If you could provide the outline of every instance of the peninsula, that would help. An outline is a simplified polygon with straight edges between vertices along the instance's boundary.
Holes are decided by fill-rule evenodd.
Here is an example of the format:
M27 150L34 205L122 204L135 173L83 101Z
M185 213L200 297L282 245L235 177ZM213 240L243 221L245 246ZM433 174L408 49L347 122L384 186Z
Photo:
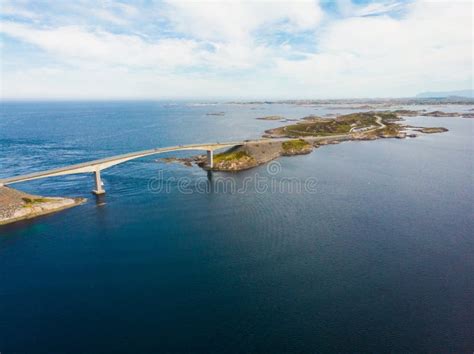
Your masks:
M38 196L29 194L4 186L0 188L0 225L11 223L17 221L36 217L42 215L48 214L62 210L84 203L87 199L83 198L72 198L54 197L54 198Z

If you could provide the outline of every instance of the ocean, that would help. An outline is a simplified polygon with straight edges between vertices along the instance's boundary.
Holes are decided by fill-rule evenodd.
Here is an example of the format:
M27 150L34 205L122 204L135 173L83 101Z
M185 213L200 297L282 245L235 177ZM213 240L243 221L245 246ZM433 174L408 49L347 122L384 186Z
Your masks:
M23 191L39 195L88 197L88 203L59 213L0 227L0 353L212 353L235 352L256 353L373 352L472 352L474 348L474 120L461 118L407 117L408 125L448 127L449 132L402 140L396 139L344 143L322 147L307 156L282 157L272 164L237 173L205 172L199 168L161 162L160 157L191 156L192 152L158 155L130 161L101 172L107 194L98 199L89 192L95 187L92 175L74 175L44 179L11 185ZM0 105L0 178L72 164L133 151L184 144L259 138L264 131L286 123L254 119L273 114L291 118L353 111L348 109L284 104L206 104L179 102L5 102ZM429 107L444 111L465 111L473 106Z

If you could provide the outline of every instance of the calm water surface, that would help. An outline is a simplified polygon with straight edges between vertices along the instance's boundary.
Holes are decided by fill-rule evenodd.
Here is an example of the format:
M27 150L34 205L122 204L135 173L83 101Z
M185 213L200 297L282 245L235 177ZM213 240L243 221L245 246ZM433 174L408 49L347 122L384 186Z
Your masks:
M104 201L91 196L92 175L66 176L17 184L18 189L42 195L88 196L86 204L60 213L0 228L0 353L190 352L472 352L474 348L474 253L473 120L457 118L408 118L410 125L447 126L449 133L423 136L415 139L350 142L318 149L310 155L279 159L282 168L276 175L265 166L236 174L213 173L210 180L204 170L156 162L157 156L134 160L102 172L107 192ZM159 102L33 103L2 103L0 114L0 177L46 169L132 151L178 144L258 138L264 130L283 124L254 118L274 113L296 119L309 114L336 113L321 107L299 107L288 105L197 105ZM276 183L292 177L302 182L311 177L317 181L315 193L260 193L252 182L243 194L217 188L219 177L230 177L238 185L257 174ZM205 183L211 192L181 193L177 181L180 177ZM149 188L152 179L161 181L167 189L155 194ZM225 116L210 116L208 112L225 112ZM440 107L462 111L471 107Z

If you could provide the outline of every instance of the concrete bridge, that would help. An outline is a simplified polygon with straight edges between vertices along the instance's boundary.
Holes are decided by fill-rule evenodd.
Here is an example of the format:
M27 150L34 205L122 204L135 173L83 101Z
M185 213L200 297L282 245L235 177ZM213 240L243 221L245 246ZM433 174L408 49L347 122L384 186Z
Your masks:
M174 146L170 147L158 148L130 153L92 161L77 164L59 168L23 175L0 179L0 186L43 178L74 174L89 173L93 173L95 178L95 190L92 192L98 195L105 193L101 179L101 171L121 163L131 160L147 156L169 152L190 150L201 151L206 151L209 166L213 168L213 154L215 150L243 145L247 142L240 141L240 142L213 143L211 144L195 144Z

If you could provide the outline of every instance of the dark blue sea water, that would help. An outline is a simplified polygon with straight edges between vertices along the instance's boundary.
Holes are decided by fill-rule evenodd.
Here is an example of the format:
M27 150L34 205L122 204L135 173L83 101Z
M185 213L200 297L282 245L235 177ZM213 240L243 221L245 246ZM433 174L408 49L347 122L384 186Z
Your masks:
M276 172L264 166L236 174L213 173L211 177L200 169L156 162L157 156L139 159L102 171L107 193L100 201L90 194L94 179L88 175L67 176L16 184L15 188L40 195L89 197L87 204L56 214L0 228L0 353L24 353L279 352L404 352L474 352L474 169L473 120L457 118L408 118L410 125L447 126L449 133L422 136L415 139L344 143L320 148L310 155L279 159ZM198 105L175 102L13 102L0 105L0 178L133 151L169 145L257 138L265 130L283 123L254 119L272 113L295 119L310 114L337 113L326 108L285 105ZM297 182L316 180L316 190L282 190L262 192L256 185L255 175L277 184L291 178ZM245 191L219 188L222 177L240 187L250 179ZM150 181L158 181L164 188L161 192L150 190ZM441 110L465 110L473 107L437 107ZM178 181L185 180L189 187L184 193ZM224 117L205 114L224 111ZM205 185L205 192L195 187Z

